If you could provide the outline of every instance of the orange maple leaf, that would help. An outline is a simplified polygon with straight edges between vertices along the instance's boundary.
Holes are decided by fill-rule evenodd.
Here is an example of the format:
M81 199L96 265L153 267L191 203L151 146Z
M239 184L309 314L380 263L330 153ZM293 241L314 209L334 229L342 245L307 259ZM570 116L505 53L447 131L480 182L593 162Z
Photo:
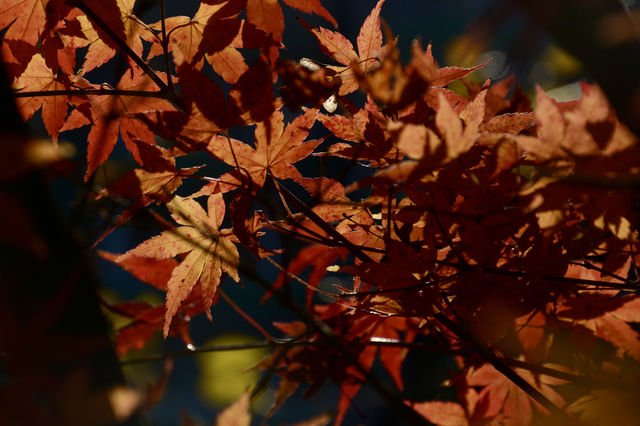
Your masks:
M146 241L119 257L116 261L121 262L132 256L150 257L158 259L171 258L183 253L189 253L173 271L167 285L166 308L164 332L166 338L173 317L196 284L200 283L203 304L207 310L207 315L211 320L210 308L220 282L222 271L239 283L239 278L237 270L239 263L239 254L234 244L236 240L231 229L219 229L225 214L225 205L222 195L219 191L208 198L208 213L195 200L176 197L166 205L176 222L182 226L166 231Z
M142 121L131 115L124 115L150 110L168 111L174 109L168 101L159 98L123 95L105 95L101 96L90 96L89 100L72 111L65 124L61 130L69 130L81 127L88 124L93 124L87 139L88 143L87 154L88 166L85 176L86 180L110 155L120 134L127 148L139 164L144 164L138 145L140 141L151 145L155 145L155 137L153 133ZM121 90L144 91L151 91L157 87L148 76L138 69L137 73L127 72L123 75L116 87Z
M284 30L284 17L282 9L276 0L248 0L246 7L247 19L257 27L270 34L278 42L282 41L282 34ZM287 5L306 13L314 13L322 17L331 23L335 28L338 24L328 11L321 5L320 0L283 0Z
M35 112L42 107L42 118L46 129L53 139L54 143L57 141L58 134L64 123L68 112L67 96L32 96L34 97L18 98L16 101L23 118L27 120L32 117ZM68 78L59 77L46 65L45 60L41 55L35 54L24 71L12 86L16 89L25 89L31 91L43 91L68 90L70 85Z
M145 25L133 13L135 0L112 0L109 2L93 0L91 1L83 0L91 9L101 17L110 28L117 30L122 40L141 58L143 51L142 38L150 32L149 28ZM113 57L119 48L115 42L105 35L98 27L95 31L90 31L86 34L90 36L95 33L95 38L91 38L91 44L87 53L86 60L82 68L86 71L99 66L105 63ZM127 58L132 67L134 62L129 58ZM109 9L108 14L103 11L107 6Z
M429 128L421 124L403 124L398 129L397 137L399 149L412 159L421 160L422 165L438 166L453 160L470 149L476 141L479 127L484 117L486 90L478 94L473 101L468 104L458 116L443 94L440 94L440 106L435 117L435 124L440 136L439 137ZM401 125L398 123L391 123L391 130Z
M264 184L267 172L280 179L291 178L301 183L303 177L292 164L307 157L324 139L317 139L303 143L316 119L318 108L308 110L285 127L283 121L283 115L282 111L276 111L266 120L257 124L255 131L255 149L249 145L238 140L217 135L212 137L207 149L209 153L230 165L239 168L249 174L254 183L260 186ZM230 173L220 178L226 182L240 184L237 178Z
M569 299L559 314L559 317L573 320L577 324L583 325L596 336L609 342L621 352L640 361L640 333L633 329L629 322L640 322L640 298L632 296L620 297L615 291L586 292L579 297Z
M248 68L244 58L238 48L260 48L273 43L270 37L251 23L235 17L242 8L232 2L224 2L217 4L210 4L202 3L193 18L186 16L169 17L165 21L166 30L169 40L168 48L175 56L177 49L187 63L200 70L205 59L224 80L229 83L235 83ZM148 59L152 58L163 52L161 43L155 43L151 48ZM158 22L150 27L159 29L162 23ZM156 36L147 40L153 42L157 42Z
M9 27L4 36L4 40L20 40L34 46L36 45L45 23L45 7L47 2L39 0L8 0L1 3L0 10L0 30Z
M363 73L376 69L380 64L385 51L381 29L379 16L381 8L385 0L379 0L374 8L364 22L357 38L358 53L356 53L352 43L340 33L322 27L318 29L312 28L307 24L303 23L317 39L323 52L344 66L327 66L340 75L342 83L338 91L339 95L343 96L357 90L359 86L354 73L350 67L357 63Z

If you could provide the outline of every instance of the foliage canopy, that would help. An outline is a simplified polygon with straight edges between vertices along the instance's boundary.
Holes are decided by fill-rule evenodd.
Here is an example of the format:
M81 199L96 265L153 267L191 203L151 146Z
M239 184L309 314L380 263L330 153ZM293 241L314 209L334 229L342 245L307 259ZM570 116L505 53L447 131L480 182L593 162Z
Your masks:
M258 367L281 378L274 411L304 383L309 397L329 379L340 387L335 425L341 424L353 398L364 384L370 386L409 424L432 422L440 425L525 424L548 421L597 423L599 418L640 418L636 404L615 405L614 413L603 401L640 399L640 342L636 325L640 320L636 264L639 259L637 177L640 166L639 140L621 123L598 86L583 83L581 100L559 103L538 89L535 110L514 79L477 84L464 79L477 68L439 67L429 47L414 42L409 63L402 65L392 33L383 35L380 16L385 0L379 0L363 22L355 45L338 31L304 24L333 64L281 59L284 23L280 2L264 0L204 0L194 16L169 16L148 24L133 15L134 0L6 0L0 11L0 28L7 28L1 49L24 120L38 112L55 145L63 132L89 125L85 181L90 183L120 139L139 166L101 188L92 187L95 199L125 200L125 206L96 243L143 211L169 212L173 221L154 215L161 232L123 254L99 253L167 295L164 307L133 301L105 307L131 319L129 324L115 332L115 350L120 357L140 348L158 331L191 344L189 318L215 309L223 279L256 281L300 321L275 324L283 336L273 337L245 313L274 351ZM449 352L458 365L447 384L455 389L458 401L404 401L402 365L410 350ZM119 50L127 66L116 85L92 83L84 75L110 61ZM207 152L212 164L227 164L226 173L205 177L196 166L178 168L175 160L196 151ZM310 175L296 164L312 156L346 166L339 173ZM275 233L307 244L293 253L263 246L264 234ZM319 1L283 0L286 5L338 25ZM218 418L220 424L248 422L248 394ZM282 270L276 282L266 281L257 274L249 255ZM204 182L200 189L182 198L174 193L187 181ZM304 304L289 298L286 288L303 285L308 293ZM254 138L241 141L230 136L230 130L253 126ZM389 384L370 372L377 358L389 374ZM348 182L343 178L354 168L368 171L365 177ZM318 285L331 276L341 283L329 292ZM322 128L327 137L308 140L312 128ZM448 88L456 80L465 84L464 95ZM170 146L155 143L158 137L171 141Z

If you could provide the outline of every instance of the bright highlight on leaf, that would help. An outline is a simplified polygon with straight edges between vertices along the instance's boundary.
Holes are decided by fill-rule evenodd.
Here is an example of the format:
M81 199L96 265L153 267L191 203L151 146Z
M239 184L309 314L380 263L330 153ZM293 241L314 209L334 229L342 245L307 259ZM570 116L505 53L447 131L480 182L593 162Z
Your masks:
M202 301L210 320L212 318L209 310L211 306L221 279L221 273L225 272L238 283L239 279L237 270L239 255L234 243L236 241L231 229L219 229L225 214L225 206L221 192L209 196L207 204L207 213L195 200L176 197L166 205L175 220L180 226L150 239L119 257L116 261L121 262L132 256L147 257L158 259L167 259L186 253L179 265L174 269L167 284L167 307L163 332L166 338L173 317L196 284L200 285Z

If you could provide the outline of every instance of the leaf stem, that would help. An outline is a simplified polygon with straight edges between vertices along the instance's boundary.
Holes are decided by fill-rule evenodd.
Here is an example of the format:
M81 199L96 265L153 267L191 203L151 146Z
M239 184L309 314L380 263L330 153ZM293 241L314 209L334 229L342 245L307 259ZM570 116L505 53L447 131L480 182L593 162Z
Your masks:
M264 258L279 270L284 273L290 278L304 285L309 290L335 299L339 297L339 295L323 291L311 285L304 280L297 276L297 275L290 272L268 256Z

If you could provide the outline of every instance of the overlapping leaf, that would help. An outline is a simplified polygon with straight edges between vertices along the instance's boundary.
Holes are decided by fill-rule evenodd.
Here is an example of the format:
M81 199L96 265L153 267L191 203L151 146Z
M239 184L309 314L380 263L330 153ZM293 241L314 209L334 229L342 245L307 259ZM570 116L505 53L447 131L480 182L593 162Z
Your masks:
M285 127L281 110L274 112L267 121L260 122L256 125L254 142L255 148L238 140L220 136L213 136L206 150L214 156L232 166L240 169L241 173L245 173L256 185L263 186L267 172L280 179L286 179L290 178L298 181L302 181L302 176L293 164L306 157L321 143L322 139L304 142L315 121L319 109L309 109ZM224 182L231 183L236 182L240 184L237 179L230 174Z
M215 193L208 198L208 209L207 213L195 200L176 197L167 205L173 217L180 226L172 230L165 231L161 234L146 241L119 257L116 261L121 262L133 256L148 257L159 259L168 259L184 253L189 253L172 272L171 277L167 285L167 308L165 316L164 335L168 334L172 318L193 289L196 284L200 284L203 304L207 310L207 315L211 318L208 308L212 305L223 271L235 280L239 281L237 270L239 258L237 249L233 243L235 239L230 229L219 229L225 214L225 205L221 193Z
M46 129L56 143L58 134L64 123L67 116L68 108L68 101L66 96L35 96L26 98L19 98L17 102L21 113L24 119L27 120L38 110L42 107L42 118ZM26 69L18 79L14 82L13 87L18 90L41 91L68 90L70 87L70 82L65 75L59 76L55 73L47 66L43 57L39 55L34 55Z
M142 347L159 328L189 343L187 317L211 310L224 272L238 282L238 242L260 257L273 252L261 247L259 230L264 226L315 244L299 251L271 290L276 293L286 277L311 270L307 283L308 324L276 325L293 339L262 364L282 377L277 407L304 381L311 396L329 378L339 386L338 425L371 370L377 355L398 389L403 387L402 365L409 348L427 347L415 337L428 334L440 350L479 354L456 360L462 372L451 379L458 393L458 402L427 402L413 405L427 420L441 424L531 423L536 405L526 392L492 366L491 352L522 368L513 369L554 405L580 406L587 397L607 394L597 389L581 392L578 383L599 383L638 367L640 348L634 323L640 322L634 277L638 251L637 178L640 154L637 139L621 124L599 88L584 84L582 99L564 104L538 91L536 112L514 80L478 83L463 80L468 96L445 87L478 68L439 67L429 47L413 43L411 62L404 66L391 35L384 46L379 17L385 0L379 0L360 28L356 48L340 33L322 28L311 30L325 53L342 65L305 71L295 62L276 62L284 29L283 13L277 0L226 0L202 3L194 17L178 16L165 19L167 41L162 39L160 22L149 27L133 14L134 0L69 2L65 1L5 3L0 27L7 28L2 50L16 78L14 88L24 91L83 90L82 96L20 98L19 102L25 119L41 108L45 128L55 140L60 132L89 124L87 178L108 158L119 137L141 165L99 193L134 200L114 225L152 203L166 204L178 225L111 260L168 294L165 307L131 301L106 307L132 321L117 333L116 343L119 354ZM323 154L350 160L347 170L305 179L295 165L313 153L323 139L304 142L317 118L339 140ZM293 179L311 194L285 221L274 221L270 212L253 211L255 202L274 195L265 183L268 173L276 179ZM203 148L233 171L203 178L212 183L185 198L172 196L176 188L198 168L176 169L175 158ZM107 62L126 43L128 67L116 88L124 91L112 96L109 84L94 85L74 75L77 48L88 48L82 62L85 72ZM147 60L169 51L179 78L157 88L152 70L142 63L142 39L151 43ZM363 106L342 99L342 115L319 115L318 106L335 92L343 96L359 88L368 96ZM329 271L342 272L336 303L317 303L312 293ZM319 1L283 0L290 6L335 22ZM312 104L286 125L275 90L279 86L285 102L295 108ZM221 229L226 209L222 193L235 189L230 209L234 229ZM236 126L256 125L253 143L233 138ZM207 75L204 60L231 86L228 95ZM260 49L258 58L250 66L239 49ZM167 150L155 146L155 135L177 142ZM355 181L346 188L331 176L343 174ZM361 165L378 168L376 175L363 178ZM572 392L554 387L574 379ZM207 194L207 210L194 199ZM237 412L246 420L246 397ZM287 86L277 85L275 67ZM580 372L567 374L569 363Z
M88 138L87 157L88 163L85 179L89 178L102 163L109 157L120 135L128 149L139 163L144 163L136 142L155 144L154 135L149 128L131 114L148 110L174 110L173 106L166 100L159 98L123 95L113 95L109 96L92 96L85 102L71 112L62 130L69 130L91 124L91 128ZM116 87L121 90L142 91L157 91L155 83L144 73L140 70L132 75L128 72L123 75Z
M179 49L179 54L184 57L185 61L199 70L203 65L203 57L224 80L230 83L235 83L248 68L244 58L237 48L264 48L273 44L270 38L253 24L236 17L242 6L242 2L234 1L226 1L215 4L202 3L193 18L185 16L172 17L165 20L165 25L169 40L169 51L174 52ZM149 57L153 57L163 52L161 45L158 41L152 48ZM161 23L156 23L152 27L157 29L161 28Z
M380 28L380 10L385 0L379 0L374 8L364 22L357 39L358 53L356 53L352 43L340 33L322 27L314 29L306 25L318 41L323 52L344 66L329 66L340 76L342 84L337 92L341 95L345 95L358 89L358 83L350 66L357 66L364 72L378 68L384 55L382 32Z
M278 42L282 41L282 34L284 30L284 18L282 10L277 0L247 0L247 19L258 28L271 35ZM337 23L331 15L321 4L320 0L283 0L287 5L306 13L314 13L322 17L337 27Z

